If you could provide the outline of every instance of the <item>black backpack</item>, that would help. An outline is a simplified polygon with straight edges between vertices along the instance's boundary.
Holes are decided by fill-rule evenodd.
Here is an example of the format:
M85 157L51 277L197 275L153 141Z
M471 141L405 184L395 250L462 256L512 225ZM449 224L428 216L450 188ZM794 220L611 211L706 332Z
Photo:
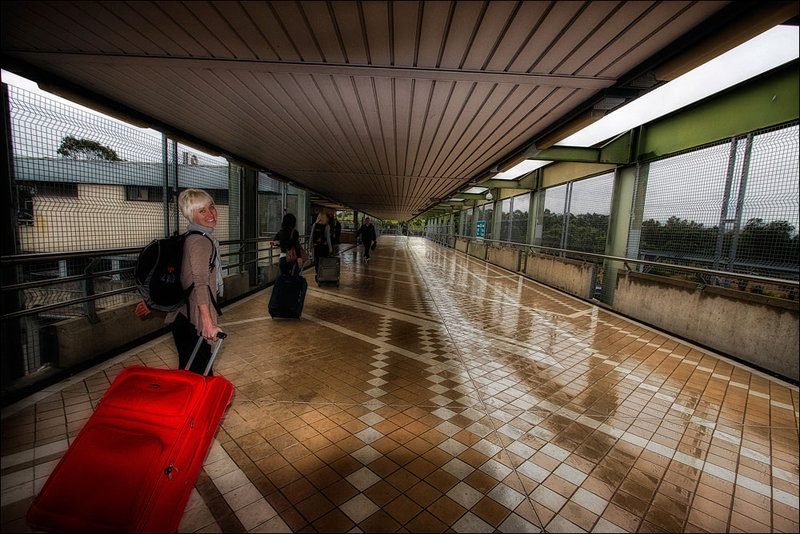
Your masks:
M193 289L194 284L187 288L181 286L181 268L184 242L187 236L193 234L203 235L211 241L210 237L204 233L197 231L192 231L187 233L154 240L142 250L137 260L135 271L135 282L140 293L147 306L152 309L168 312L177 310L186 300ZM209 263L209 273L213 270L216 258L216 250L212 243L212 253Z
M315 223L312 232L312 243L315 245L322 245L326 243L325 234L325 226L319 223Z

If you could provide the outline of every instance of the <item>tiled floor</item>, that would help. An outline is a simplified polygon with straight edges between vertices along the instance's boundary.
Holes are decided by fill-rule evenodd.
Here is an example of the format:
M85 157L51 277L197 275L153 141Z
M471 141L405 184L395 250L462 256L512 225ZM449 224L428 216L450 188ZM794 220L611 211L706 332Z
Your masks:
M272 320L266 312L270 289L227 307L221 322L229 334L214 370L234 383L235 392L183 518L182 532L386 532L625 532L745 532L798 532L798 389L526 279L424 240L383 237L369 265L353 247L343 253L341 287L319 288L311 281L302 320ZM121 368L136 364L175 369L177 360L170 336L163 336L5 410L2 416L2 531L25 531L24 515L34 495Z

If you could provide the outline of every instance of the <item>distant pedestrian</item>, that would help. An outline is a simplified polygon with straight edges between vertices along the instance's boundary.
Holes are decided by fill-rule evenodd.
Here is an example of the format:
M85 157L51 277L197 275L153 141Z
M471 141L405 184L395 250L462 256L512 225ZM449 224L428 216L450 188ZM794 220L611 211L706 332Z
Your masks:
M330 216L331 239L335 249L340 242L341 228L341 224L336 217L335 213Z
M312 228L310 238L311 244L313 248L313 252L315 268L318 273L319 258L328 256L333 253L333 244L331 238L331 231L327 215L323 212L320 212Z
M375 227L373 226L369 217L367 217L362 225L358 230L356 234L356 240L360 235L362 243L364 246L364 257L366 262L369 262L370 258L370 251L375 249L376 245L376 236Z
M300 236L296 229L296 218L292 213L287 213L283 218L281 228L274 238L279 244L280 250L279 265L280 273L287 276L294 275L299 275L302 271L304 262L308 260L308 256L306 252L300 244Z

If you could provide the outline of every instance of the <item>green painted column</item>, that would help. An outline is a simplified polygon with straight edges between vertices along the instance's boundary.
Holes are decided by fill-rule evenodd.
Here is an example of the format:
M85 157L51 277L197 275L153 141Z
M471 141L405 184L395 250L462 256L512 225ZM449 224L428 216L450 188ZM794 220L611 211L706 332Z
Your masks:
M541 245L542 241L544 205L545 206L546 189L540 189L532 193L531 210L529 213L529 225L531 229L531 234L532 238L529 242L535 245Z
M526 230L525 243L533 244L534 229L536 220L535 214L538 203L537 200L537 192L532 190L529 195L528 216L527 226Z
M605 254L610 256L636 258L638 254L649 168L649 164L642 164L635 166L618 168L615 174L614 186ZM602 289L600 300L608 304L613 304L617 273L620 269L624 269L623 263L618 261L605 260Z
M501 235L502 217L502 201L499 197L500 189L492 189L493 201L492 200L493 210L492 230L490 239L504 240L508 240L508 235Z

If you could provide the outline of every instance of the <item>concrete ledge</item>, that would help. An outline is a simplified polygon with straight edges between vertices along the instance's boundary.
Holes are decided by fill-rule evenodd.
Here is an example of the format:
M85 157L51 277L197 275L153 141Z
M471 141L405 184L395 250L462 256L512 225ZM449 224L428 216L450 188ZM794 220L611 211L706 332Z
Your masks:
M617 276L613 309L623 314L767 370L796 382L800 379L798 352L800 348L800 309L797 302L711 286L700 289L696 283L633 272L620 272Z
M579 261L547 255L535 254L528 254L524 273L531 278L581 298L589 300L593 298L597 266L593 263Z
M489 246L488 251L488 256L487 261L495 265L497 265L514 272L518 272L519 266L520 250L514 248L498 246Z
M93 324L85 317L72 318L55 323L43 328L47 346L58 353L51 355L52 360L59 368L66 369L95 358L164 328L164 313L155 311L145 318L140 318L135 315L134 310L139 301L135 300L128 303L97 312L99 323ZM250 291L248 271L227 276L223 279L224 287L223 298L219 300L221 305Z
M486 259L486 250L487 246L485 243L477 242L473 242L469 244L468 255L484 260Z

